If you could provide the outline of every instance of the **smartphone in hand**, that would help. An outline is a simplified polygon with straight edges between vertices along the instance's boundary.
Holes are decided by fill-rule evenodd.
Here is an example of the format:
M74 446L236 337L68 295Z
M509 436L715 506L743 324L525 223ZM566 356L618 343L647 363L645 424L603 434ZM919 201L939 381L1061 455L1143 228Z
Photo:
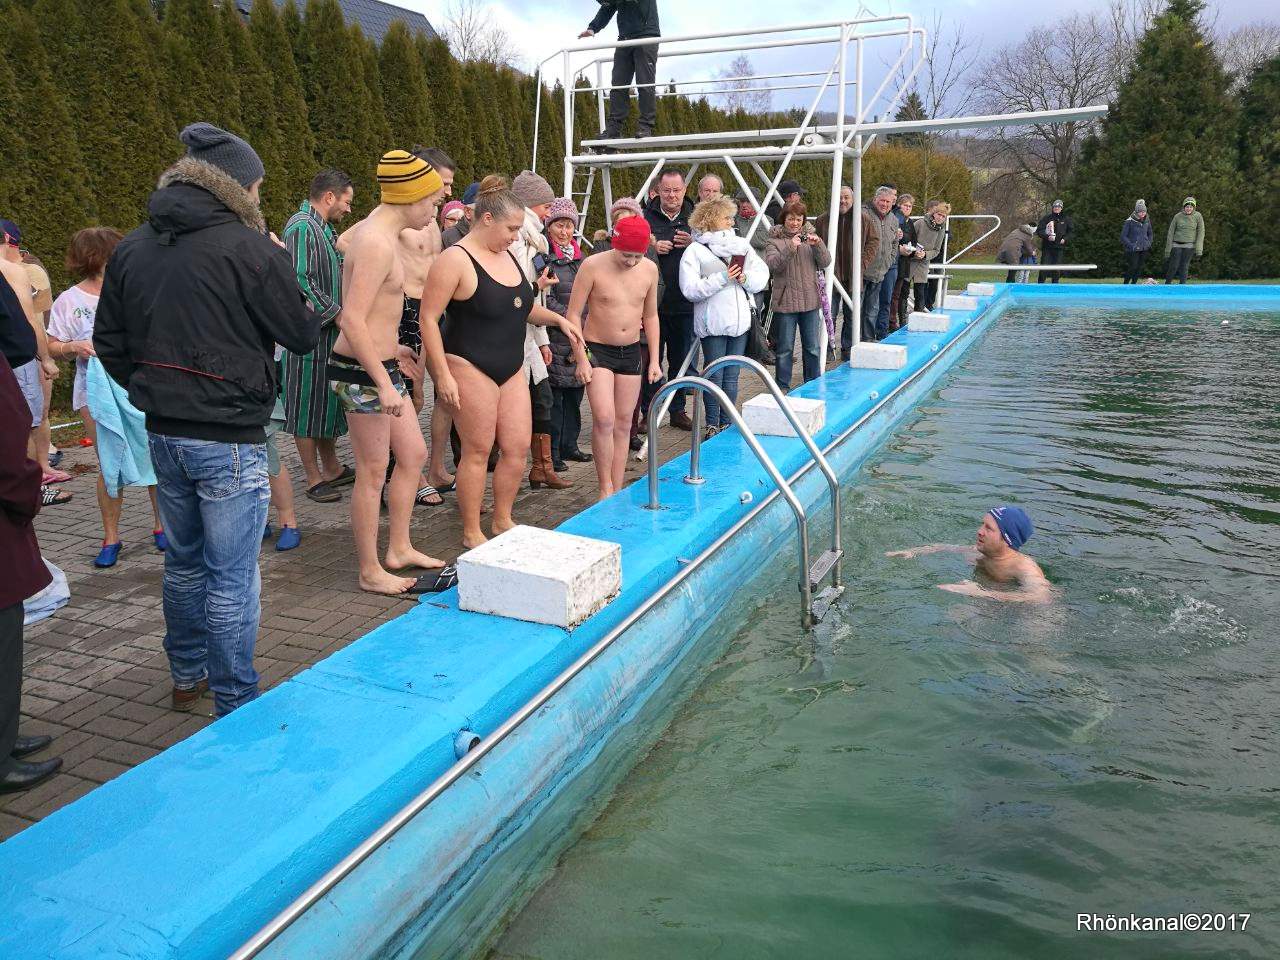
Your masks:
M745 271L746 254L737 254L730 257L729 266L731 268L735 266L739 268L740 271Z

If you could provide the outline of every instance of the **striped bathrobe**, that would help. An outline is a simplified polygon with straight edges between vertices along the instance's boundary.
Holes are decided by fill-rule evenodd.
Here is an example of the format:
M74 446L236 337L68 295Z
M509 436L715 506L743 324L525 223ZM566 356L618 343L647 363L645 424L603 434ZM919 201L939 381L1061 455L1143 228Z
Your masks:
M286 222L283 239L293 259L299 285L315 313L321 317L322 327L320 339L314 351L300 355L287 351L284 355L283 396L286 418L284 432L290 435L312 438L337 438L347 433L347 425L335 393L329 389L326 373L328 359L339 332L336 320L341 308L342 261L336 247L336 233L330 225L314 211L309 201L303 201L298 211Z

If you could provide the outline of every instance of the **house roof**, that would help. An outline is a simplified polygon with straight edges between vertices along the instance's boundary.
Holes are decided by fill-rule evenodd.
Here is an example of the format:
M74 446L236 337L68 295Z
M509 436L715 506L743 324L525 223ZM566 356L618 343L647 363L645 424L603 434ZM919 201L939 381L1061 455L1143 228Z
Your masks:
M398 19L404 21L412 34L420 32L431 38L437 37L438 33L423 14L383 0L337 0L348 24L358 24L366 37L378 43L382 41L391 24ZM238 8L246 15L251 10L252 0L236 0ZM300 11L305 10L305 0L295 0ZM275 0L278 7L284 7L286 0Z

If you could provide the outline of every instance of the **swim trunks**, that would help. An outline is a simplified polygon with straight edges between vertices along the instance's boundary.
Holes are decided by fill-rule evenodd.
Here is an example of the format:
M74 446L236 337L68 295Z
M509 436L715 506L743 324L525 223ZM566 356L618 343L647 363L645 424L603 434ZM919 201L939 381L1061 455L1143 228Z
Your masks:
M369 414L382 414L382 410L377 390L372 378L358 361L334 351L330 355L327 372L331 390L337 395L342 408L346 413ZM402 397L408 397L408 391L395 358L381 361L393 386Z
M639 341L635 343L623 346L587 342L587 348L589 361L592 367L605 369L619 375L640 376L643 369L643 352Z

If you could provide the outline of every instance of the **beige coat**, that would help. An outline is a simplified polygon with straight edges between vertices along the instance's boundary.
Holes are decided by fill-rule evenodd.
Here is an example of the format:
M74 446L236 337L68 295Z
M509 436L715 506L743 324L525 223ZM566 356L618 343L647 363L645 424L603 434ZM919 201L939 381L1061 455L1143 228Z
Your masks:
M831 263L831 257L825 243L820 237L814 246L803 242L797 249L792 242L793 234L788 234L783 226L775 226L770 232L763 258L770 270L773 280L771 307L775 312L792 313L807 312L818 309L820 305L817 274Z

